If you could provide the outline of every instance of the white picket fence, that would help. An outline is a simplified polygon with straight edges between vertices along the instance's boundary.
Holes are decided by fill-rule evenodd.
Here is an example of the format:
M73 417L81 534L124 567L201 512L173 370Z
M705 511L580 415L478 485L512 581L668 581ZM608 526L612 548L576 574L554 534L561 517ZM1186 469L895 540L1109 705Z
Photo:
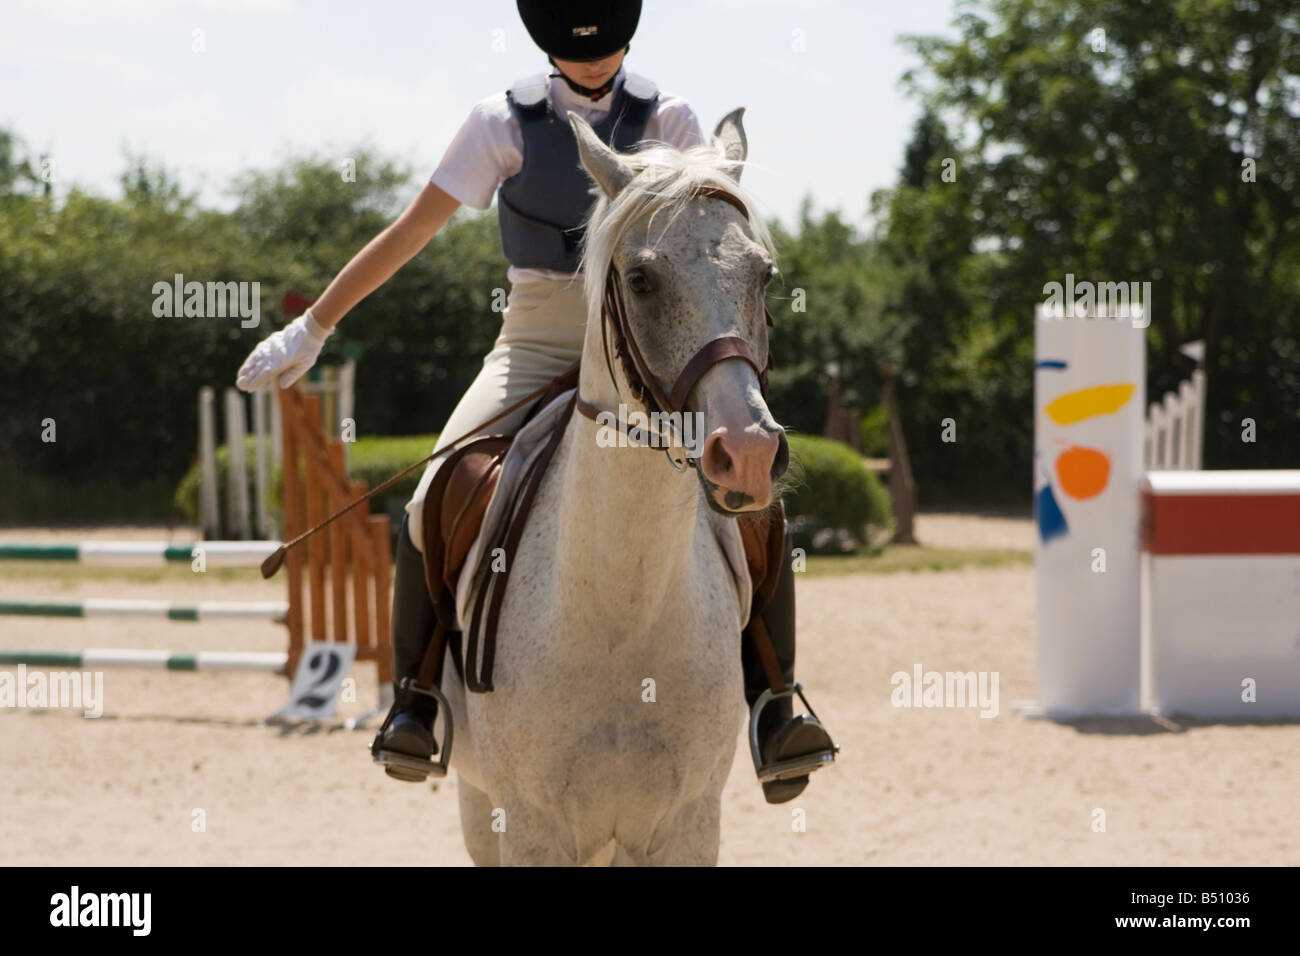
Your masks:
M1203 457L1206 378L1204 370L1196 369L1190 379L1181 383L1177 393L1169 392L1165 394L1161 403L1151 403L1146 417L1144 453L1146 469L1151 470L1201 470Z
M1144 443L1144 462L1147 470L1197 471L1202 469L1205 428L1206 377L1202 364L1204 360L1204 342L1200 340L1185 344L1179 349L1182 354L1197 361L1198 366L1189 379L1180 384L1177 392L1166 392L1161 402L1150 404L1145 420Z
M224 392L225 437L228 450L225 515L223 523L217 485L215 391L209 386L199 390L200 526L205 539L271 539L279 536L265 504L271 471L280 464L282 451L280 408L272 384L249 396L232 386ZM316 380L299 382L302 391L321 394L325 434L337 437L343 420L354 418L355 360L339 366L322 368ZM254 449L253 500L250 502L246 448L250 399ZM351 443L344 442L345 468Z

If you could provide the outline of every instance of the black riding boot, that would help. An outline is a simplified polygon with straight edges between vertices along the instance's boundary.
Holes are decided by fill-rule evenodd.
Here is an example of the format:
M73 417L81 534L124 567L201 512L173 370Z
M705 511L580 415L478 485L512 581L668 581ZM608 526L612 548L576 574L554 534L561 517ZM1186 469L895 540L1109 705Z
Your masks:
M422 759L429 759L438 749L432 733L438 704L430 697L400 687L401 678L416 679L436 623L436 614L426 586L422 555L413 544L408 531L408 517L404 516L397 544L392 621L392 641L394 653L395 703L391 719L375 743L375 748ZM422 782L426 775L400 766L385 765L386 774L396 779L411 782Z
M799 795L808 784L810 773L833 761L837 748L814 714L793 715L795 644L795 601L794 572L790 565L791 539L787 530L778 585L771 599L760 613L771 639L788 693L765 702L758 717L757 733L761 762L766 769L778 764L788 764L801 772L762 782L766 802L777 804L789 801ZM741 647L747 705L752 709L762 694L771 688L751 638L747 634Z

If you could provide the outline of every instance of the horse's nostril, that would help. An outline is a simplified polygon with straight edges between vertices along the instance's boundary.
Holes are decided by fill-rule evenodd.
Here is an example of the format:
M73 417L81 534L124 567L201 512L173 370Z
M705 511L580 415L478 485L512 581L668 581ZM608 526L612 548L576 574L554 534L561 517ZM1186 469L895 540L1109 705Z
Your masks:
M778 448L775 455L770 474L773 481L780 479L786 472L789 465L789 450L788 441L785 433L782 429L779 434Z
M707 440L702 457L702 462L705 466L706 474L719 477L729 474L733 469L734 463L721 434L714 434Z

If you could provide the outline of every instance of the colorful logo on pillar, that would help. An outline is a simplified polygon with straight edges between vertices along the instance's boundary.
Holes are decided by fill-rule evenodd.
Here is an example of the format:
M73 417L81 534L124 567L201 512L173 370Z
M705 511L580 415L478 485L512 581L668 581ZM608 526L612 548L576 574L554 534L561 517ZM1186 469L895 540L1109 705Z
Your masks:
M1110 484L1112 466L1111 457L1102 450L1084 445L1057 441L1065 447L1057 453L1050 466L1056 482L1049 478L1035 497L1035 517L1043 542L1069 534L1068 522L1054 491L1054 485L1059 487L1063 495L1078 501L1086 501L1103 493ZM1042 408L1042 413L1057 426L1067 427L1099 417L1117 413L1132 399L1138 388L1134 383L1101 384L1064 393L1055 397ZM1065 361L1049 360L1035 363L1038 371L1063 370L1068 366Z

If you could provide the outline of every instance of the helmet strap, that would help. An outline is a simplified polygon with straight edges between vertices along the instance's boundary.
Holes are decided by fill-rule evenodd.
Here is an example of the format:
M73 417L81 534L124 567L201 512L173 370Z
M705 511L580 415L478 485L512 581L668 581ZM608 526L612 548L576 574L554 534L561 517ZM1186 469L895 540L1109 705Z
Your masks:
M604 97L613 89L618 71L601 87L587 87L577 83L565 74L556 64L553 56L548 56L548 61L557 71L551 74L552 77L558 76L578 95L586 97L594 102ZM630 43L624 49L625 56L630 49Z

